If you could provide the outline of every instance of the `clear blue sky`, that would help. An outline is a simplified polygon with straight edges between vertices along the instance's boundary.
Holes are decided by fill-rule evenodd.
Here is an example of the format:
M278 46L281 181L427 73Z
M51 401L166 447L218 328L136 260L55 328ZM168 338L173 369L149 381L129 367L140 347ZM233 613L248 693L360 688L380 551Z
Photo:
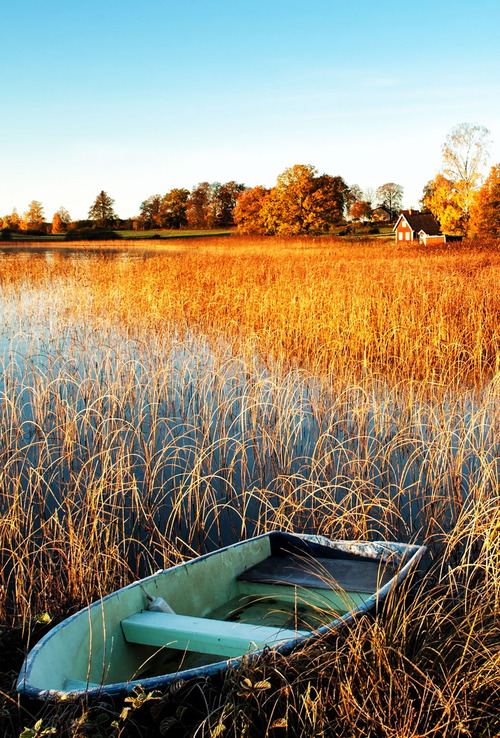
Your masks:
M417 206L424 185L441 167L441 145L452 127L465 121L489 127L492 139L490 164L500 163L500 3L496 0L421 1L417 3L320 0L255 0L251 4L224 0L89 0L83 4L72 0L3 0L0 54L0 88L3 94L0 121L0 215L25 209L33 198L43 203L47 220L63 205L74 219L84 218L101 188L114 198L119 217L135 216L142 200L175 187L191 188L201 181L239 181L249 186L274 184L279 173L296 163L313 164L321 173L343 176L347 183L374 188L390 180L405 186L404 204Z

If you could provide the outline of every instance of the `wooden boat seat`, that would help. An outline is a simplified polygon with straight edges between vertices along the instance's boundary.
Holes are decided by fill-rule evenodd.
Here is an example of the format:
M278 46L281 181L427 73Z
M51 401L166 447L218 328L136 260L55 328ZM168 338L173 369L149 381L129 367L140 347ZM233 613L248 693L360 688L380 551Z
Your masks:
M289 555L290 556L271 556L245 571L237 577L239 581L282 585L360 593L374 593L394 576L394 572L383 568L378 561L361 561L346 559L308 558Z
M202 653L215 654L228 658L236 657L251 651L306 635L307 631L299 631L226 621L214 620L186 615L181 615L159 612L145 611L131 616L121 621L122 631L127 642L158 647L165 647Z

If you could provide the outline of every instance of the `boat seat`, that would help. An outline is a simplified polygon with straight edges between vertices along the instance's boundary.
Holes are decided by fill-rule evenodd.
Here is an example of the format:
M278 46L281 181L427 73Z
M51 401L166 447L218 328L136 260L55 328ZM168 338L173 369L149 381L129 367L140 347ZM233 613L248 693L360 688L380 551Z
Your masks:
M131 616L121 621L122 630L126 641L130 643L192 651L201 653L214 654L229 658L237 657L249 652L307 635L308 631L300 631L226 621L215 620L187 615L181 615L159 612L145 611Z

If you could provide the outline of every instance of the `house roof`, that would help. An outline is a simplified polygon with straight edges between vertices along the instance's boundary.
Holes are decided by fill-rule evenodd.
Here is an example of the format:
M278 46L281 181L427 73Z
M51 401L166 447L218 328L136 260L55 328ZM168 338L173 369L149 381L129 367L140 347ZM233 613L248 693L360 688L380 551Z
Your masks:
M440 235L442 234L439 222L431 213L420 213L417 211L407 211L403 210L400 215L394 229L395 231L400 221L403 216L414 232L418 233L421 231L428 235Z

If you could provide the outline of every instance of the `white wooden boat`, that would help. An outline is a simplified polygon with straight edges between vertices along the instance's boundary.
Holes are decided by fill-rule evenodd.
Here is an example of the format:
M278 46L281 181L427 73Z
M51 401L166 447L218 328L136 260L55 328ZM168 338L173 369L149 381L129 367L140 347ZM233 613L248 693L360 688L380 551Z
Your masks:
M299 644L345 625L356 615L373 610L408 573L425 552L426 548L402 543L333 541L323 537L272 532L224 548L147 577L113 593L68 618L51 630L28 654L18 679L17 691L32 698L54 700L70 696L125 695L139 685L145 690L164 688L177 679L185 680L224 671L244 656L257 657L265 648L276 648L287 653Z

